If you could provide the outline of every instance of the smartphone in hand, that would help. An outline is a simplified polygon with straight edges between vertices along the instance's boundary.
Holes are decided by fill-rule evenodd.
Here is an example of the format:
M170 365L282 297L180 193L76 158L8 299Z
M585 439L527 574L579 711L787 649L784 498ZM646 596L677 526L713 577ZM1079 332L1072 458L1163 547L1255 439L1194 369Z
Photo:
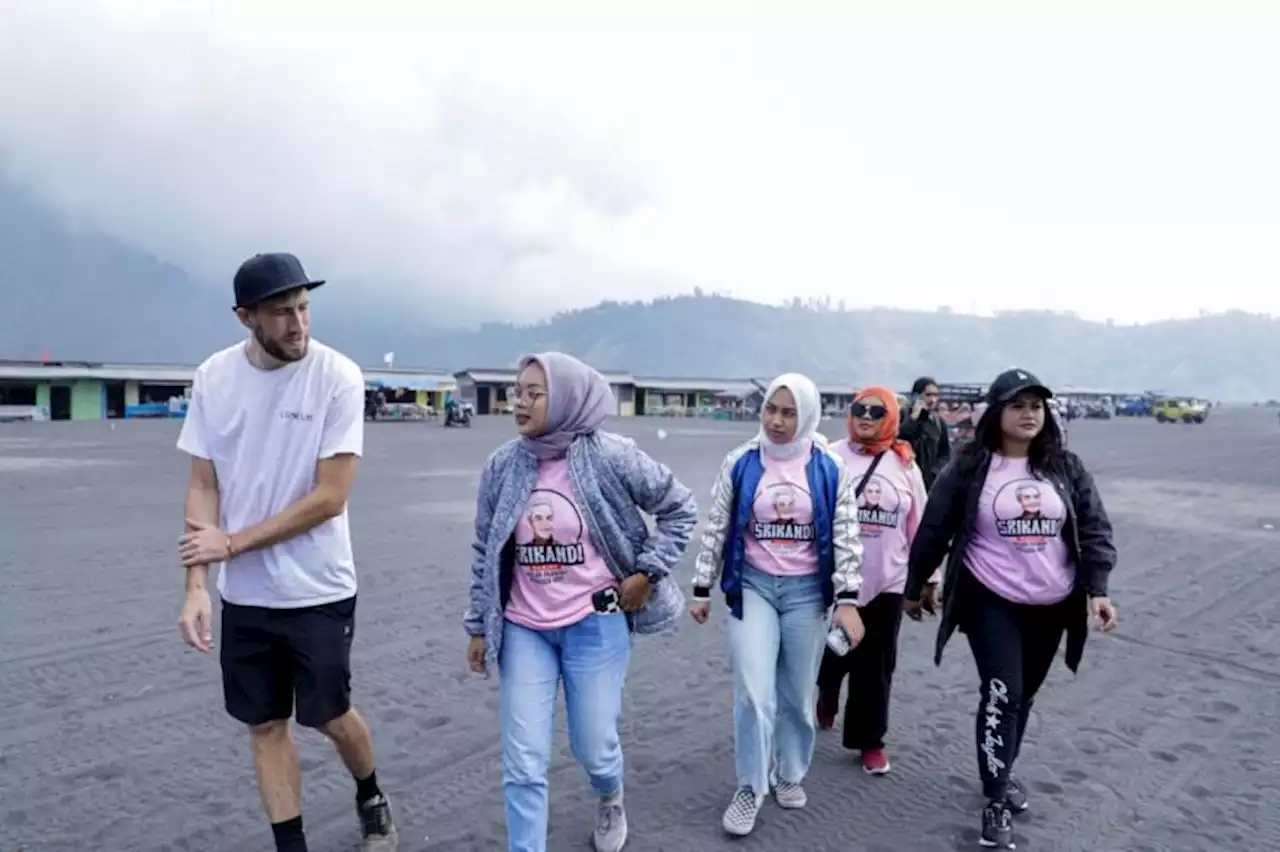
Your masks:
M844 629L839 624L833 624L828 633L826 642L829 649L838 656L842 657L849 653L852 648L852 644L848 635Z
M618 589L614 587L610 587L596 592L592 598L593 606L596 612L606 614L614 613L622 611L620 594Z

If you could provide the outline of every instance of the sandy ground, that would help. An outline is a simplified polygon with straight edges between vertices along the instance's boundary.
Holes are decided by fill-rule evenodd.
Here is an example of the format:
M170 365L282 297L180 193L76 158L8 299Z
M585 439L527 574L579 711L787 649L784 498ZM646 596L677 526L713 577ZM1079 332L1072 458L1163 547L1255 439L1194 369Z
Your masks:
M1122 421L1073 425L1072 444L1092 466L1112 512L1122 556L1112 590L1123 617L1120 633L1091 641L1078 679L1058 666L1039 700L1020 767L1034 794L1033 811L1017 825L1021 850L1280 850L1280 524L1280 434L1273 411L1220 411L1203 427ZM216 661L183 648L175 625L182 581L174 556L186 462L173 448L176 423L10 425L0 427L0 850L15 850L267 850L272 841L259 809L246 737L223 712ZM351 510L362 588L355 655L355 698L375 730L380 777L398 806L405 850L501 850L505 842L498 768L497 684L466 673L459 619L467 589L469 529L477 471L486 454L509 433L507 422L485 419L468 431L413 424L373 425ZM785 813L768 803L754 837L731 843L720 833L719 818L732 788L730 702L721 606L710 626L637 642L623 722L633 852L705 852L716 849L894 852L975 848L979 799L971 733L977 678L965 642L953 641L940 669L930 661L933 626L904 625L891 735L894 774L871 779L856 770L835 733L824 735L811 773L809 808ZM300 732L308 831L314 851L354 848L353 784L320 736ZM649 420L617 423L705 496L722 455L747 429L741 425ZM591 794L562 737L552 770L552 850L589 850ZM687 581L692 553L679 571Z

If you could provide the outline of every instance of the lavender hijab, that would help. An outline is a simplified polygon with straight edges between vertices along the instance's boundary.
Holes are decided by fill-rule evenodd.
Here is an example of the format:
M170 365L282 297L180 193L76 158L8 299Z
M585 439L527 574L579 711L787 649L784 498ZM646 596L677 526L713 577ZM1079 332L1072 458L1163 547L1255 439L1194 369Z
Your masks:
M556 459L565 456L571 443L578 437L596 431L608 416L616 412L616 402L608 382L599 372L571 355L558 352L548 352L527 356L520 361L520 371L531 363L540 364L546 376L548 393L546 432L538 437L520 437L522 446L540 460Z

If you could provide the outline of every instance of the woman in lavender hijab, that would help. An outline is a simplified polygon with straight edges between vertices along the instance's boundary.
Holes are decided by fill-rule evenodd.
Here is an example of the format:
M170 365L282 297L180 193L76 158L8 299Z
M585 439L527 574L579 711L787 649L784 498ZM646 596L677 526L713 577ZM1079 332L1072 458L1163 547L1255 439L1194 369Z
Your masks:
M481 674L496 666L499 675L503 786L510 852L544 852L547 848L548 772L553 744L556 694L563 681L570 746L599 798L593 837L597 852L618 852L627 840L627 825L623 801L623 759L617 731L632 634L654 633L673 627L683 611L685 597L669 576L690 541L699 516L694 496L666 467L648 456L632 440L600 429L617 407L607 381L596 371L572 356L553 352L523 358L515 387L517 437L495 451L484 466L478 490L469 607L464 617L470 669ZM654 516L654 530L647 527L643 514Z

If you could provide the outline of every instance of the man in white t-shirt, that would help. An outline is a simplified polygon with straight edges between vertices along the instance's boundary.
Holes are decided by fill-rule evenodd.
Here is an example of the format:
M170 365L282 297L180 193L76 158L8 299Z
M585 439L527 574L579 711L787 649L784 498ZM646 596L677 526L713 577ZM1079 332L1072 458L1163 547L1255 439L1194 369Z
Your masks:
M340 353L309 338L309 292L325 282L308 279L296 257L288 254L260 254L246 261L235 275L235 311L251 338L213 355L197 369L178 447L192 458L186 497L186 532L178 542L187 577L180 625L185 642L203 652L212 650L212 607L206 584L209 567L221 563L217 584L222 604L221 667L227 713L248 726L263 805L271 822L278 852L307 852L302 823L299 761L288 723L296 706L297 724L319 729L331 740L356 781L356 801L365 852L392 852L399 845L389 803L378 787L370 732L350 703L350 661L357 587L347 516L347 500L363 445L364 383L360 367Z

